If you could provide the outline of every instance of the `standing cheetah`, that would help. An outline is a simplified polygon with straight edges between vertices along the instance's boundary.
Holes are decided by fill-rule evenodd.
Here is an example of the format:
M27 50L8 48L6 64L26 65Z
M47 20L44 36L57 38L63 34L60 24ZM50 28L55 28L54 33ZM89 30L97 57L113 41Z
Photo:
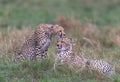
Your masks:
M47 52L45 51L47 51L49 46L50 46L52 37L54 37L54 36L58 38L61 38L65 36L64 28L58 25L46 24L42 24L38 25L32 35L26 40L21 49L19 54L17 55L15 60L18 61L22 61L27 59L28 60L34 60L38 59L35 57L41 58L39 59L46 57Z

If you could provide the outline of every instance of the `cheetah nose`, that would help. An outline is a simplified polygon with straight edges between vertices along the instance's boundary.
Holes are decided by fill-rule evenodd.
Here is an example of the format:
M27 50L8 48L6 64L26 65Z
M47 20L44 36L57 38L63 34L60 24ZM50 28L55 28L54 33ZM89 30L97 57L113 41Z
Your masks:
M61 48L59 44L57 46L58 49Z
M59 47L58 43L57 46L58 47Z
M65 35L66 34L63 34L63 38Z

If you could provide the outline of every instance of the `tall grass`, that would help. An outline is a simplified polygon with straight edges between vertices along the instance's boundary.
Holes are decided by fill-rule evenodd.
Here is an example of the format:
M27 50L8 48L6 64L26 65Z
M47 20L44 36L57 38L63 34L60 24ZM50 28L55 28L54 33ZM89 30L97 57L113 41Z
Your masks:
M120 54L119 56L120 50L119 51L120 46L120 23L119 25L120 19L119 11L120 5L120 1L118 0L0 0L0 82L120 82ZM95 75L89 71L85 70L82 72L81 76L77 75L74 70L67 67L67 65L62 65L57 67L57 71L53 71L52 66L53 68L54 58L56 55L56 51L55 47L56 43L56 39L53 39L50 47L48 51L48 56L45 60L36 62L32 61L16 62L13 61L16 55L28 36L30 36L35 26L39 24L40 23L51 23L58 24L64 27L64 28L66 32L67 36L71 37L76 40L76 44L74 48L76 55L80 55L81 50L82 51L86 54L84 55L86 58L95 59L102 59L108 62L114 66L116 71L116 75L112 77L111 76L112 80L107 78L101 79L100 80L100 75L97 74Z
M53 68L54 58L56 54L55 46L56 42L56 41L54 38L48 52L48 56L45 60L37 62L32 62L27 61L18 63L13 62L14 59L17 53L27 37L32 33L32 29L25 29L27 28L19 29L7 29L7 31L3 32L1 30L0 35L0 63L1 61L0 68L1 72L0 73L0 80L3 82L19 82L17 81L24 82L36 81L49 82L67 82L65 81L72 82L77 82L81 81L90 82L95 82L100 81L104 82L111 81L119 82L120 81L119 77L120 71L120 63L119 58L120 60L119 52L120 54L119 45L119 41L117 44L115 37L118 36L118 32L119 32L118 28L116 26L116 29L112 28L109 28L105 27L108 29L102 28L99 29L92 24L83 24L78 21L75 23L76 20L71 20L63 22L65 23L63 25L61 22L57 21L56 22L60 23L63 27L65 24L67 36L71 36L72 38L76 39L76 44L74 49L76 54L79 55L82 50L85 54L84 56L87 58L94 59L102 59L108 62L114 66L115 66L116 72L116 74L113 80L108 79L106 78L102 79L98 78L98 74L97 76L91 73L90 72L90 71L85 70L82 72L82 76L78 76L73 69L68 68L66 65L62 65L57 67L57 71L56 72L51 68ZM110 37L108 38L107 36L111 35L111 32L114 37ZM113 43L111 40L111 39L114 41ZM68 24L69 26L66 25ZM89 29L91 30L86 30ZM112 33L114 32L115 34Z

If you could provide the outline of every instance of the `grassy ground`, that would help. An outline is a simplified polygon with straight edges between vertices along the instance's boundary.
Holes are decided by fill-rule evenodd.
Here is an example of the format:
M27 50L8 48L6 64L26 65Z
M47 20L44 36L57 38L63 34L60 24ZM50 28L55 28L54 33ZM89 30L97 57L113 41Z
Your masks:
M120 23L119 25L120 19L119 11L120 5L120 1L118 0L0 0L0 82L30 82L34 81L35 82L35 80L39 82L120 82L120 54L119 56L120 50ZM108 62L114 66L115 66L116 71L116 75L112 77L111 76L112 80L106 78L102 79L98 78L97 76L90 72L85 70L83 71L82 76L78 76L74 71L73 69L68 69L66 65L60 66L57 67L57 71L56 72L52 69L54 61L53 59L55 56L56 52L55 47L56 39L53 39L52 44L49 49L47 59L37 62L29 62L27 61L19 63L16 63L13 61L15 56L19 49L22 45L25 40L30 34L32 30L31 26L32 27L34 27L40 23L44 23L56 23L61 25L66 28L65 29L67 35L75 39L76 39L76 41L75 52L79 55L80 51L83 50L85 54L85 57L92 59L103 59Z
M101 0L103 1L95 0L89 0L91 1L85 0L75 0L77 1L71 0L35 0L0 0L0 26L3 27L11 26L15 26L18 28L22 27L23 26L34 26L38 24L43 22L50 23L54 23L53 19L54 19L60 15L61 17L61 15L65 16L69 18L73 17L76 18L82 22L90 22L94 23L98 25L114 25L120 21L120 14L119 16L120 10L119 12L120 5L120 1L118 0Z

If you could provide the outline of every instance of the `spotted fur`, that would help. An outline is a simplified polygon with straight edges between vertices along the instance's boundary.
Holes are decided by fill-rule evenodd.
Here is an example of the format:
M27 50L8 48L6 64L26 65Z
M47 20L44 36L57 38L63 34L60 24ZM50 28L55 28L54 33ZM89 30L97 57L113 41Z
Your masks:
M26 40L21 49L20 52L16 57L16 61L21 61L26 59L27 60L34 60L38 59L38 60L42 58L45 58L48 50L49 45L50 47L52 37L54 37L54 36L58 38L61 38L65 36L64 28L58 25L46 24L41 24L37 26L34 31L32 35Z
M110 75L115 74L115 70L114 67L105 61L103 60L88 60L86 64L91 70L94 70L100 72L98 73L106 74Z
M73 42L71 41L72 40L66 37L64 38L62 38L58 39L57 43L57 47L58 53L55 59L54 68L55 70L58 61L60 61L60 63L67 63L71 68L71 66L74 67L81 67L84 65L81 63L85 63L81 61L83 61L81 57L77 55L76 56L73 50Z
M58 53L55 59L54 68L55 69L57 62L58 61L60 61L62 63L66 63L76 68L77 67L81 69L77 70L78 72L82 72L84 68L90 68L91 70L95 70L102 74L107 74L112 75L110 74L115 74L115 70L110 64L105 61L101 60L91 60L87 59L82 56L81 57L77 55L75 55L73 49L73 45L70 39L68 38L62 38L58 39L57 43L57 47Z

